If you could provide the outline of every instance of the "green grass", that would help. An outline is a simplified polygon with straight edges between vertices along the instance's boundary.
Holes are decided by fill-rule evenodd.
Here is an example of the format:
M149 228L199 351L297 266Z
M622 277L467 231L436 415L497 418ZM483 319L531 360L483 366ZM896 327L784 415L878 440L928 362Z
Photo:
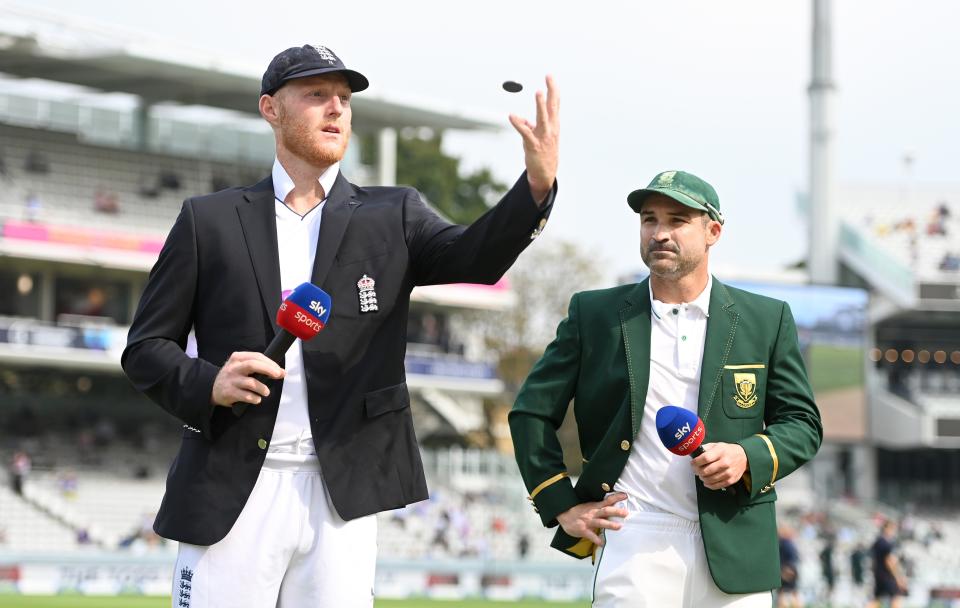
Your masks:
M863 385L864 351L860 348L837 347L822 345L811 345L809 357L810 365L810 380L815 392L820 392Z
M0 608L169 608L171 599L164 597L151 597L129 596L114 597L92 596L28 596L0 595ZM589 602L567 603L536 601L506 602L478 600L416 600L376 600L375 608L440 608L457 606L455 608L493 608L499 606L518 605L524 608L588 608Z

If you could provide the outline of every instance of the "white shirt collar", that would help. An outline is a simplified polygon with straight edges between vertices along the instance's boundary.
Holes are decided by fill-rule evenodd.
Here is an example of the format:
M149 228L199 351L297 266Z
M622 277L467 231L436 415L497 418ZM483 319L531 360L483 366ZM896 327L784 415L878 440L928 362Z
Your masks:
M273 186L276 199L281 202L285 202L286 197L294 187L294 183L281 163L275 156L272 172ZM332 165L319 176L318 180L323 190L325 198L328 196L336 180L339 170L340 163L337 162Z
M652 281L647 282L650 294L651 308L655 315L659 318L670 310L679 306L684 306L698 310L702 313L704 317L709 317L709 304L713 278L709 274L707 285L698 297L694 301L680 305L674 304L668 304L655 299L652 290Z

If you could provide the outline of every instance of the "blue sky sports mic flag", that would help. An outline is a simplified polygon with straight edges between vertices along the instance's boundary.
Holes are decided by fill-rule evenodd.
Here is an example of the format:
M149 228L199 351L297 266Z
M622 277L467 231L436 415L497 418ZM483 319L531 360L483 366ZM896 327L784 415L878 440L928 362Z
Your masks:
M705 428L702 421L695 413L681 407L666 405L659 409L656 416L656 426L659 437L664 446L673 453L678 455L696 457L703 453L703 449L700 447L705 437Z
M308 340L316 336L325 326L329 318L332 306L331 298L326 292L307 281L299 285L282 303L278 310L276 319L279 329L263 354L281 366L285 354L297 338ZM231 409L236 416L242 415L248 404L243 402L236 402ZM255 374L257 381L266 382L265 378Z
M308 340L315 336L326 324L330 315L332 302L330 296L320 288L306 281L298 286L283 302L278 311L276 320L280 328L303 340ZM273 359L268 353L272 350L268 347L266 355ZM285 353L289 345L279 353Z

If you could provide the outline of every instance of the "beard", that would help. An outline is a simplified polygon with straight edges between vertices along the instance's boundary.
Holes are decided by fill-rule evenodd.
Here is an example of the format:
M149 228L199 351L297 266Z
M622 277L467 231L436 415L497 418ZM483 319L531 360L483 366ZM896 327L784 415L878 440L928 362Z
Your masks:
M313 166L320 167L328 167L343 159L351 134L350 126L341 126L341 141L336 143L317 139L316 130L290 116L285 112L279 112L278 116L280 129L280 139L284 147L294 155Z
M641 247L641 258L649 269L651 274L660 278L679 279L689 274L698 267L702 260L702 256L685 254L674 244L662 245L650 242L647 247ZM669 251L675 254L675 258L654 258L652 254L658 251Z

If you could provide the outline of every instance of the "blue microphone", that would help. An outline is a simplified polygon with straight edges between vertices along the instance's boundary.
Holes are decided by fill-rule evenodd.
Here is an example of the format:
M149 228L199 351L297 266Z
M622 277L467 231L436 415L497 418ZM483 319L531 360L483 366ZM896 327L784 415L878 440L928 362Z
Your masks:
M673 453L678 455L696 457L705 452L701 446L705 436L705 427L697 414L681 407L665 405L656 414L656 426L659 437L664 446Z

